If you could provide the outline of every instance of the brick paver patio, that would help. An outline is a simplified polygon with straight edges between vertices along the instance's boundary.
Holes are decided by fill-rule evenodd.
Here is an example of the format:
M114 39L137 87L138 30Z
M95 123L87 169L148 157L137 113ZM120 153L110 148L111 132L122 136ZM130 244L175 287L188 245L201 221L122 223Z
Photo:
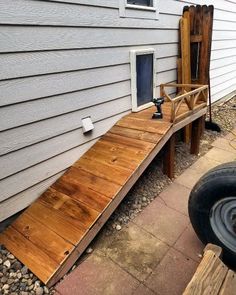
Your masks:
M215 141L212 148L207 154L200 158L168 187L125 228L110 238L102 236L98 237L94 252L87 257L84 261L61 282L56 287L56 295L127 295L131 294L140 295L180 295L193 275L200 260L203 246L196 236L190 224L187 211L187 205L189 193L194 184L205 172L221 163L236 160L236 150L228 144L232 136L228 135Z

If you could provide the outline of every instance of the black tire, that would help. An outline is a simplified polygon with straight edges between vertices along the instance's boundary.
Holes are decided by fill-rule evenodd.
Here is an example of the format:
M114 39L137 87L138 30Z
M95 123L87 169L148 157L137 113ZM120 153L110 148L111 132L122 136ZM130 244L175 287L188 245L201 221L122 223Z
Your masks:
M236 268L236 161L225 164L220 165L211 170L202 177L193 188L190 195L188 207L190 220L195 231L198 236L203 243L213 243L223 248L223 258L226 263Z

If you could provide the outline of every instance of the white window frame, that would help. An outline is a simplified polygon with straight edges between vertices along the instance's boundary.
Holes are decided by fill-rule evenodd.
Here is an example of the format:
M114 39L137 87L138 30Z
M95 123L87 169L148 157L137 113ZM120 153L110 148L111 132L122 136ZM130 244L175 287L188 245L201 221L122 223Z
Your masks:
M119 9L120 17L139 18L149 19L153 19L157 20L159 16L158 4L158 0L153 0L153 7L140 5L133 4L129 4L128 5L127 0L119 0ZM142 16L141 14L138 16L134 13L139 11L145 13L149 12L149 16L146 15L146 14ZM132 11L134 12L133 16L131 12L131 15L127 13L128 11ZM154 13L154 17L153 15Z
M131 74L131 92L132 108L132 112L137 112L147 108L153 105L153 103L151 102L138 106L137 95L137 78L136 59L137 55L142 55L153 54L153 97L157 96L156 95L156 53L154 48L146 48L148 49L143 49L131 50L130 53Z

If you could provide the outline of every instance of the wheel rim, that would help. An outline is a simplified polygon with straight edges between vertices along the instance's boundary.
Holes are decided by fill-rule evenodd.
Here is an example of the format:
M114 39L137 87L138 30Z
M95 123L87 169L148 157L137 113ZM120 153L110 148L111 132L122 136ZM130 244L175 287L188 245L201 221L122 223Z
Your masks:
M220 240L222 244L224 244L227 248L236 253L236 197L228 197L230 198L225 198L220 200L216 203L214 205L211 210L210 215L210 223L213 230L218 239Z

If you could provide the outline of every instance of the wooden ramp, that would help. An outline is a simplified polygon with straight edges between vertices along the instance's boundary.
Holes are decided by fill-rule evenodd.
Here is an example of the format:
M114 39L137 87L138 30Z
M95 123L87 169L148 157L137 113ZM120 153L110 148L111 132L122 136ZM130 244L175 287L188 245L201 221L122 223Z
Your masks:
M96 143L60 178L11 225L0 236L0 244L3 244L43 282L50 287L58 281L72 266L89 244L149 164L175 132L193 121L203 116L206 112L207 86L200 87L193 85L194 90L170 100L162 87L162 91L167 100L163 106L164 118L160 120L151 120L155 107L136 113L131 113L120 120Z

